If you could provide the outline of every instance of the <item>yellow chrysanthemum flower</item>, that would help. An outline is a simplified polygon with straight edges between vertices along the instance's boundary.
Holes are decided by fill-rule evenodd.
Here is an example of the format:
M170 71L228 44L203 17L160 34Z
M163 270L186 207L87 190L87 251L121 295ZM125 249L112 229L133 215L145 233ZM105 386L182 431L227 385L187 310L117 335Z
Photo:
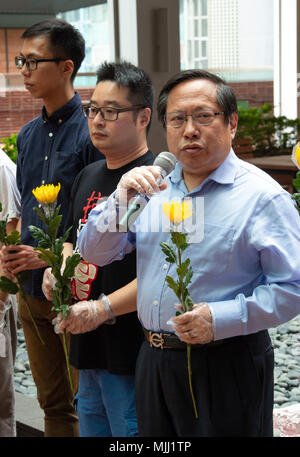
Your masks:
M163 211L166 216L168 217L171 222L175 224L179 224L186 219L192 216L193 212L191 210L191 206L189 202L184 201L180 202L176 201L174 203L173 199L171 203L167 202L165 202L162 206Z
M294 147L292 152L292 156L291 158L293 162L297 167L299 170L300 168L300 142L298 142Z
M43 185L32 190L32 192L37 200L42 204L50 204L56 201L59 192L61 187L60 183L56 186L52 184L44 185Z

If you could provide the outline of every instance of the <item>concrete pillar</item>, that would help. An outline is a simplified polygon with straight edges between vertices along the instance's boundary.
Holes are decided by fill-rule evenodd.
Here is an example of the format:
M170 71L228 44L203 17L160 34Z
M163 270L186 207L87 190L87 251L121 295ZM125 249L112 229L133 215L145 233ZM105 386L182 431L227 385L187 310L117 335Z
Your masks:
M155 100L152 126L149 135L149 145L153 152L157 154L167 148L163 129L156 116L156 102L158 94L162 86L169 78L180 70L180 50L179 27L179 0L109 0L109 8L114 11L110 14L114 19L115 28L114 37L114 46L115 58L125 59L142 68L148 73L154 84L156 95Z

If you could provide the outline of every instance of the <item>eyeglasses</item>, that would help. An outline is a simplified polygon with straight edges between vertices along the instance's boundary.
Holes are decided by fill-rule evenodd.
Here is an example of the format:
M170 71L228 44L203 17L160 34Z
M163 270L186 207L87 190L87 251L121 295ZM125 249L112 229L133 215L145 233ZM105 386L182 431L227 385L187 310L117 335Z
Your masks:
M38 63L43 62L57 62L62 61L67 59L56 58L52 59L39 59L31 58L27 59L24 57L20 56L16 56L15 58L15 62L17 69L21 70L23 68L24 64L26 65L26 69L32 71L36 70L38 66Z
M188 114L181 112L175 112L167 113L164 118L165 120L165 124L170 127L179 128L187 121L187 117L191 115L193 122L197 125L208 125L212 123L215 118L215 116L219 115L224 114L224 112L202 111L197 111L192 114Z
M94 119L100 111L101 116L104 120L109 121L116 121L118 118L119 113L130 111L136 111L145 108L145 106L143 105L134 105L130 107L126 108L122 108L102 107L96 107L90 104L86 104L88 105L82 105L82 108L84 115L90 119Z

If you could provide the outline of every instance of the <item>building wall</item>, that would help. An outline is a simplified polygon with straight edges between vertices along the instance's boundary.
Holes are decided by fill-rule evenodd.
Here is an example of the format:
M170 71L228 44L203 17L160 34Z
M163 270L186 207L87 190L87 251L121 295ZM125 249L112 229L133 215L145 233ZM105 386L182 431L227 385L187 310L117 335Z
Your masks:
M6 92L6 97L0 97L0 140L4 137L9 136L13 133L18 133L22 126L29 121L40 114L42 105L41 99L34 99L26 90L11 90ZM244 83L240 82L231 84L238 100L248 101L250 106L259 106L267 102L273 104L273 81L269 82L252 82ZM78 91L83 102L89 101L94 88L80 88Z
M241 82L229 83L234 91L238 101L248 101L249 107L255 107L263 105L265 103L269 103L273 105L273 81L253 81L251 82Z
M13 133L18 133L24 124L25 124L40 114L42 105L42 99L34 99L26 90L8 90L5 97L0 97L0 142L3 137L9 136ZM94 88L87 88L83 89L77 89L83 102L87 102L90 98Z
M6 29L4 28L0 28L0 73L6 74L7 73L17 73L14 61L14 57L20 53L22 42L21 36L25 29L17 28L11 28Z

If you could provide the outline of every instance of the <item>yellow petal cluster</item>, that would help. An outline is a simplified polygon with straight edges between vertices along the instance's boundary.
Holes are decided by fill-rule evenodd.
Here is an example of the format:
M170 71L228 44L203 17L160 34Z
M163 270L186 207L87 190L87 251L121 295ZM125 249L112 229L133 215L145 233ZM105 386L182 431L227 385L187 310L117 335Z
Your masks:
M186 201L182 201L182 203L175 201L174 203L173 199L171 203L167 202L165 202L162 206L163 211L164 213L172 223L177 224L181 223L181 222L190 217L193 213L191 210L191 205L190 203Z
M300 168L300 142L298 142L294 147L292 152L292 156L291 158L293 162L297 167L299 170Z
M59 182L56 186L52 184L44 185L43 185L32 190L32 192L37 200L42 204L49 204L55 202L56 200L61 187L60 183Z

